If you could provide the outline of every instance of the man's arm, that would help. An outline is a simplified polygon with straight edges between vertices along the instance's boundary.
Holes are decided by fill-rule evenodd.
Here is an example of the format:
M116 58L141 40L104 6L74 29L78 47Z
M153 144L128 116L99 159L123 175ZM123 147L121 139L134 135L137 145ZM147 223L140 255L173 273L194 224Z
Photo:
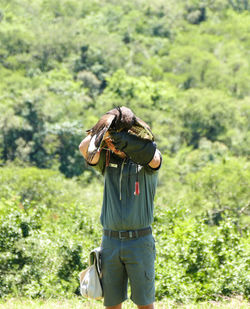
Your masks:
M160 151L157 149L156 149L153 159L148 163L150 164L148 164L151 168L156 169L160 167L161 163L162 160Z
M151 168L156 169L160 167L161 163L161 155L159 151L156 147L156 144L151 141L140 138L134 135L124 131L120 132L112 132L111 137L113 141L114 146L119 150L123 152L132 160L136 163L146 166L149 165Z
M79 149L81 153L87 162L92 165L96 165L98 162L100 158L100 151L97 152L94 156L91 161L87 161L87 152L89 144L91 139L91 135L87 135L82 141L79 146Z

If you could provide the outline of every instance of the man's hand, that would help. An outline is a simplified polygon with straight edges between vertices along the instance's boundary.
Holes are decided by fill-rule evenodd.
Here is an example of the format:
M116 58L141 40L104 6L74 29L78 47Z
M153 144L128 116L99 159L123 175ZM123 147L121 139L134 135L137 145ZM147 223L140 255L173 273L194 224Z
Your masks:
M133 161L138 164L143 165L148 165L154 157L156 151L156 147L155 143L152 142L138 137L125 131L121 131L123 132L113 132L110 134L114 145L117 149L125 153Z

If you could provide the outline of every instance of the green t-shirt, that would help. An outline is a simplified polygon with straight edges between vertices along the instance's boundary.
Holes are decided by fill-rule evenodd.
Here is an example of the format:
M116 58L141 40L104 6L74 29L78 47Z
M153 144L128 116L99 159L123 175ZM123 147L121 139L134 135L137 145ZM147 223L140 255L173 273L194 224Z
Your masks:
M138 165L129 159L122 159L109 151L102 150L99 161L95 168L99 170L104 176L105 180L104 185L103 202L101 216L101 223L104 229L117 230L133 230L147 227L151 225L153 221L154 199L157 183L158 167L157 171L151 168ZM139 187L140 191L139 195L134 195L136 181L139 181Z

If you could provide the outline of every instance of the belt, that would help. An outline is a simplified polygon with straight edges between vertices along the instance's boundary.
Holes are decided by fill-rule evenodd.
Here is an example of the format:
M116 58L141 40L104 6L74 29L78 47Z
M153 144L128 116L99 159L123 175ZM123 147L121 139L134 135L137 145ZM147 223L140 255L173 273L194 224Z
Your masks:
M132 239L137 238L143 236L145 236L152 233L152 231L151 227L148 227L148 228L136 230L118 231L108 230L104 229L103 232L104 235L107 236L114 238L121 239L121 240L128 239Z

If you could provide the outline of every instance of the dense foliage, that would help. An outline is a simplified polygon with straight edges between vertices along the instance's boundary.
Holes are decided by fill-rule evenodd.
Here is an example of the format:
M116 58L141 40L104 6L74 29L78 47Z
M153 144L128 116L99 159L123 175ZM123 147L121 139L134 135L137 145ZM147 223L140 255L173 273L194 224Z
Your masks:
M154 228L158 253L156 267L157 298L170 297L179 301L200 300L240 294L249 297L250 276L249 243L250 168L249 164L250 82L250 2L246 0L128 1L94 0L0 0L0 247L0 298L8 295L51 296L78 294L78 273L86 264L89 250L100 243L101 228L98 219L101 205L102 183L100 175L85 165L77 146L90 128L104 112L116 105L126 105L151 126L163 156L163 164L159 176Z
M100 243L101 227L97 224L99 215L102 196L101 181L97 179L89 184L89 177L82 177L77 180L67 180L58 172L33 168L18 168L14 166L2 168L0 187L2 194L0 205L1 216L0 223L0 270L1 274L0 285L1 297L8 296L54 297L59 296L70 297L75 294L79 294L78 274L87 264L89 251ZM156 272L157 300L167 296L175 300L184 302L218 298L224 295L228 296L238 294L249 297L249 268L250 264L249 253L249 231L235 214L223 212L213 216L200 214L196 210L196 216L188 209L200 195L205 199L200 202L205 205L214 202L213 194L196 194L194 189L193 199L187 198L186 193L192 186L182 183L187 189L180 190L179 194L186 198L175 198L176 193L169 185L167 195L160 191L166 188L160 186L155 208L155 221L153 226L157 249ZM221 186L218 194L223 202L227 194L227 187ZM239 184L238 189L245 190L249 184L245 187Z

